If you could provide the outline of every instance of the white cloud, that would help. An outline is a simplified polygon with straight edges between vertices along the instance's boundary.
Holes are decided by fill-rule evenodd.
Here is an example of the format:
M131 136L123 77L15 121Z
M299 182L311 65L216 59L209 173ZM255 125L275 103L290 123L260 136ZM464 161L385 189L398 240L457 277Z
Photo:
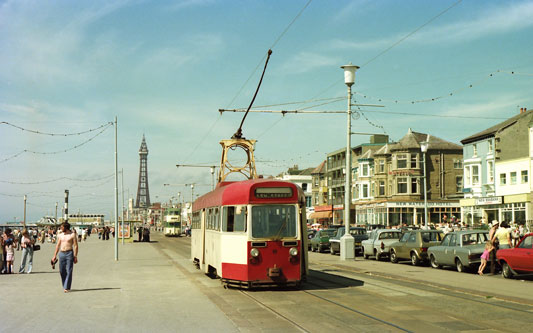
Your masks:
M498 34L504 34L513 32L528 28L533 26L533 2L515 3L505 3L499 7L492 7L480 13L475 17L471 19L465 19L451 23L443 24L439 26L430 26L425 28L406 39L403 43L435 44L452 43L463 43ZM407 35L410 32L404 32L385 37L360 41L333 39L328 46L338 49L352 49L356 50L377 49L385 47L392 44Z
M280 67L280 71L285 74L299 74L308 72L322 67L336 66L343 61L337 56L329 56L315 53L307 52L301 52L294 55L290 58L282 65Z

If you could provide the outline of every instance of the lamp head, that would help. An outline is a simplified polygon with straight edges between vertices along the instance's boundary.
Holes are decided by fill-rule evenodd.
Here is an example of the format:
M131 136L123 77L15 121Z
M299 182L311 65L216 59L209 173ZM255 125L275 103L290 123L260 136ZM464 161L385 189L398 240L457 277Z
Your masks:
M344 70L344 80L346 85L350 87L354 84L355 80L355 71L360 67L355 65L354 66L351 62L348 64L340 67Z
M420 145L421 151L424 153L426 153L428 149L429 143L428 141L423 141L419 143Z

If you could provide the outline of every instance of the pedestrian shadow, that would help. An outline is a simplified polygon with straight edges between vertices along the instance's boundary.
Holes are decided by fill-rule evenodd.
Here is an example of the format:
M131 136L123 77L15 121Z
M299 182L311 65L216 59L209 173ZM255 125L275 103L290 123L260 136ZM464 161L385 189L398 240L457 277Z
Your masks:
M122 288L115 288L106 287L102 288L95 288L77 289L71 289L70 292L78 292L91 291L95 291L112 290L119 290Z

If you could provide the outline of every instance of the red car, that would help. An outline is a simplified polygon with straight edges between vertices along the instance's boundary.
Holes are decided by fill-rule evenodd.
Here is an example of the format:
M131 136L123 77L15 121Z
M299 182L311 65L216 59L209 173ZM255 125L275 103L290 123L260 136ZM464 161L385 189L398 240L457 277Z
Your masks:
M533 274L533 232L525 235L515 248L505 249L498 250L496 255L498 263L502 266L502 275L506 278L511 278L515 275L522 274Z

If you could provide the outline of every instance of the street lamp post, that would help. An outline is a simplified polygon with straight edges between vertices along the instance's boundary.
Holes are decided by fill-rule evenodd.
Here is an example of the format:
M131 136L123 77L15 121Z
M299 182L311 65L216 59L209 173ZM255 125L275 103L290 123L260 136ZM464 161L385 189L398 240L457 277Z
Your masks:
M427 229L428 225L428 214L427 195L427 183L426 168L427 170L426 163L426 153L428 149L429 143L428 141L422 141L424 142L420 142L420 147L423 154L423 158L424 178L424 225Z
M26 209L27 195L24 195L24 210L23 225L25 229L26 227Z
M354 238L349 234L350 224L351 189L351 98L352 96L351 87L354 83L355 79L355 72L359 67L350 63L341 67L344 71L344 79L348 90L347 129L346 161L345 172L345 202L344 209L345 233L340 240L340 256L341 260L345 260L354 259L355 255L354 250Z

